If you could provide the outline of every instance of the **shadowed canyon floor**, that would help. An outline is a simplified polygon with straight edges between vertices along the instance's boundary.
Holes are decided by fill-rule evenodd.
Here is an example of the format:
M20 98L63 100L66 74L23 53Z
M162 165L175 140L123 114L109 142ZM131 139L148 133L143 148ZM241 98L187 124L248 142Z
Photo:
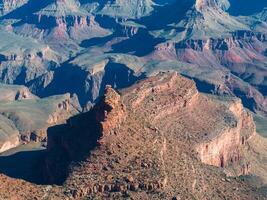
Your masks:
M47 183L58 183L60 186L50 185L36 185L32 183L12 179L2 175L3 184L0 189L0 198L6 199L67 199L188 199L266 199L266 194L264 188L266 181L266 140L261 138L256 132L256 128L250 113L243 108L241 101L235 98L210 96L198 92L194 82L175 73L160 73L158 75L142 81L129 88L117 92L110 87L106 88L104 97L88 112L70 118L66 124L52 127L48 131L48 146L42 162L42 173Z

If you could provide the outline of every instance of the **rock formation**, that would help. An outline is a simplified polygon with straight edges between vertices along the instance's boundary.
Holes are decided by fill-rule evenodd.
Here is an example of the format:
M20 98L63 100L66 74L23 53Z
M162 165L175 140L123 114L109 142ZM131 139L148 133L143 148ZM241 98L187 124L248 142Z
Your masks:
M255 136L255 125L249 113L244 110L240 100L229 98L224 101L216 97L200 94L197 90L194 82L174 73L160 73L118 93L108 86L104 96L89 112L75 118L71 118L65 126L57 127L49 131L48 144L48 154L45 161L45 173L49 181L62 183L67 193L75 199L86 198L122 198L126 195L135 199L144 198L180 198L185 199L234 198L249 199L259 195L250 188L250 186L238 179L226 178L220 168L228 167L228 163L238 165L243 158L242 151L246 146L248 141ZM213 165L219 168L210 167L207 165ZM222 186L215 189L214 185Z

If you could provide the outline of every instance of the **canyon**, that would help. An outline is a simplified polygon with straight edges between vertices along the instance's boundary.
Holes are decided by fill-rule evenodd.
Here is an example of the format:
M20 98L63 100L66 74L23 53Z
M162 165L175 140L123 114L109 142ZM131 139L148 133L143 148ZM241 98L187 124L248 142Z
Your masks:
M266 13L267 3L260 0L168 0L109 0L105 1L87 0L0 0L0 195L0 199L52 199L188 199L266 199L267 173L267 131L266 127L267 117L267 20Z
M156 0L132 1L111 1L105 2L68 0L70 1L49 1L39 4L34 1L3 1L3 7L7 10L0 20L1 24L0 29L2 36L0 52L0 81L9 84L26 85L36 96L43 97L65 93L77 94L80 102L84 106L88 103L94 104L98 96L104 93L104 85L109 84L118 88L129 86L136 80L149 76L152 70L157 71L168 71L170 67L166 67L166 61L175 70L182 74L195 79L200 90L205 92L219 94L226 94L239 97L247 108L266 117L266 88L265 83L266 69L266 20L264 13L265 4L261 3L262 9L250 15L242 16L235 16L230 14L232 1L224 0L179 1L180 5L175 0L163 1ZM118 78L122 70L129 74L129 81ZM73 84L68 84L68 79L75 77ZM13 41L17 41L18 48L14 49ZM92 74L92 69L97 70Z

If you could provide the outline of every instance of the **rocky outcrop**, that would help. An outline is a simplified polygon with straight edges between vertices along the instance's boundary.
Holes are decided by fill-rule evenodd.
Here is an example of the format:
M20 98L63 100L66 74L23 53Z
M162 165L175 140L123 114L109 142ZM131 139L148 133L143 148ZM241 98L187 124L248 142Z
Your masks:
M155 121L164 117L172 114L179 111L181 108L189 106L193 106L193 105L197 99L199 94L194 83L192 82L185 82L181 86L184 90L178 91L181 93L173 99L169 101L162 104L157 105L151 113L151 118L155 120ZM175 92L177 84L177 73L170 74L172 75L162 73L161 75L162 77L157 81L157 85L153 85L150 80L144 81L140 87L134 87L133 91L135 94L134 98L131 98L129 102L131 103L133 110L140 106L146 99L152 96L155 96L166 91L174 91Z
M239 192L246 188L250 191L249 186L237 179L225 181L225 175L217 168L211 168L201 163L217 165L221 166L220 156L225 156L223 162L234 159L235 150L245 145L255 128L249 114L244 111L240 102L231 100L226 104L214 97L201 94L197 92L195 84L191 81L175 73L161 73L156 76L142 81L131 87L117 92L108 86L104 95L96 105L88 112L68 120L66 125L58 127L50 128L48 140L48 154L43 165L45 176L50 181L63 184L67 194L71 195L74 199L87 198L122 198L125 194L135 198L140 194L149 198L155 193L164 195L164 199L173 197L179 190L180 197L185 198L188 193L193 194L196 198L200 198L204 191L201 187L205 185L205 193L219 197L220 192L213 190L211 184L221 184L224 191L231 190L230 194L225 191L224 196L239 195L246 199L258 194L251 192ZM202 145L206 149L206 143L210 145L211 150L207 150L211 155L201 150ZM232 192L232 187L240 188ZM200 188L196 191L197 183ZM157 194L154 198L160 198ZM209 160L205 159L209 155Z
M98 104L95 108L96 117L96 121L101 124L102 133L103 137L107 134L110 134L110 131L116 129L125 119L127 114L126 113L126 109L124 104L122 103L120 95L109 86L107 86L104 96L104 98L100 104Z

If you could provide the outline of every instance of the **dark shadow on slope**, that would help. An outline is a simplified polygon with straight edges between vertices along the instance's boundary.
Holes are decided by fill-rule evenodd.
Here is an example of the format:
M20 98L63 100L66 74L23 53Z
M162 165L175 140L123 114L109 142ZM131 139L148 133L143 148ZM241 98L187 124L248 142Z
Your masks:
M142 73L139 77L134 75L134 71L129 68L125 65L117 63L109 62L105 67L104 71L99 72L95 74L92 74L84 69L66 62L62 66L55 69L53 77L51 82L47 86L43 87L43 79L45 75L42 77L37 78L26 84L27 87L32 88L37 88L31 91L40 97L45 97L62 94L68 93L77 95L81 105L83 106L89 101L94 102L97 96L102 96L106 85L111 85L115 88L120 89L131 85L144 77Z
M32 87L36 88L36 91L32 91L40 97L46 97L54 95L69 93L73 94L75 93L82 99L84 91L86 77L87 77L88 73L80 68L72 65L68 63L64 63L61 67L56 68L53 73L54 73L52 80L48 86L44 87L41 85L37 85L43 82L42 80L43 76L33 80L26 84L26 86L32 88Z
M212 94L210 93L214 93L215 87L213 84L206 82L208 81L201 80L193 77L187 76L189 75L181 74L185 77L193 80L196 84L197 90L200 92Z
M48 153L46 157L45 162L43 165L44 177L46 183L62 185L68 176L70 169L80 164L78 162L84 161L91 153L91 151L99 146L98 140L102 137L102 130L101 125L99 121L99 117L102 118L104 117L104 110L111 109L106 107L102 104L100 99L100 103L90 111L76 116L69 119L67 124L58 126L52 127L48 129Z
M128 39L121 42L112 46L113 51L111 52L114 53L132 53L137 56L144 56L148 54L153 51L156 45L165 41L164 39L155 38L151 35L149 33L146 29L139 29L138 33L134 35Z
M40 172L39 165L40 161L44 158L45 152L45 150L36 150L34 151L24 151L8 156L0 156L0 173L4 174L10 177L20 179L34 183L38 184L42 184L43 182L40 178Z
M20 85L24 85L25 83L26 78L27 80L27 72L26 72L27 70L25 66L23 66L20 68L20 72L19 74L14 81L14 84Z
M89 112L80 114L69 119L67 124L58 125L48 128L48 150L42 150L24 151L13 154L9 156L0 156L0 172L10 177L24 180L32 183L45 185L50 184L56 184L61 185L66 179L68 175L70 167L74 166L88 157L93 149L97 148L99 139L102 135L102 130L100 122L104 119L104 110L109 111L110 108L100 100L97 106Z
M255 107L257 103L256 103L254 98L253 97L249 97L246 93L238 88L235 88L234 91L233 91L236 96L241 99L243 106L254 112L255 112Z
M5 56L1 54L0 55L0 63L6 61L7 61L7 60L6 56Z
M105 73L102 80L100 90L100 96L102 96L107 85L111 85L114 88L118 89L122 89L128 87L132 85L138 81L145 78L146 77L144 73L143 73L138 76L135 75L133 70L132 70L126 66L127 65L117 63L109 62L106 67L105 69Z
M161 6L155 6L154 10L151 15L143 18L139 20L137 20L138 23L143 24L147 26L149 30L153 30L164 29L170 24L175 23L177 23L183 19L187 11L192 7L195 2L194 0L177 0L173 2L175 3L170 3L169 5Z
M255 87L264 95L262 96L267 96L267 85L260 85L258 86L253 86Z
M94 46L101 46L103 45L112 39L115 38L114 34L104 37L97 37L90 39L82 41L80 45L81 47L86 48Z
M122 27L116 20L116 19L113 18L108 16L96 15L95 18L95 20L99 23L102 28L107 29L111 29L115 31L115 32L120 31Z
M17 27L22 26L26 24L34 24L37 28L42 29L52 29L52 28L57 26L56 18L53 16L43 16L39 19L37 15L32 15L34 14L28 16L28 17L21 20L13 24L14 27ZM71 19L70 18L70 17L66 17L66 21ZM72 17L71 20L73 20Z
M2 17L0 17L0 19L24 19L24 20L28 18L28 17L33 15L33 13L37 12L42 9L49 5L50 4L56 0L29 0L28 3L27 3L20 7L16 9L10 13Z

